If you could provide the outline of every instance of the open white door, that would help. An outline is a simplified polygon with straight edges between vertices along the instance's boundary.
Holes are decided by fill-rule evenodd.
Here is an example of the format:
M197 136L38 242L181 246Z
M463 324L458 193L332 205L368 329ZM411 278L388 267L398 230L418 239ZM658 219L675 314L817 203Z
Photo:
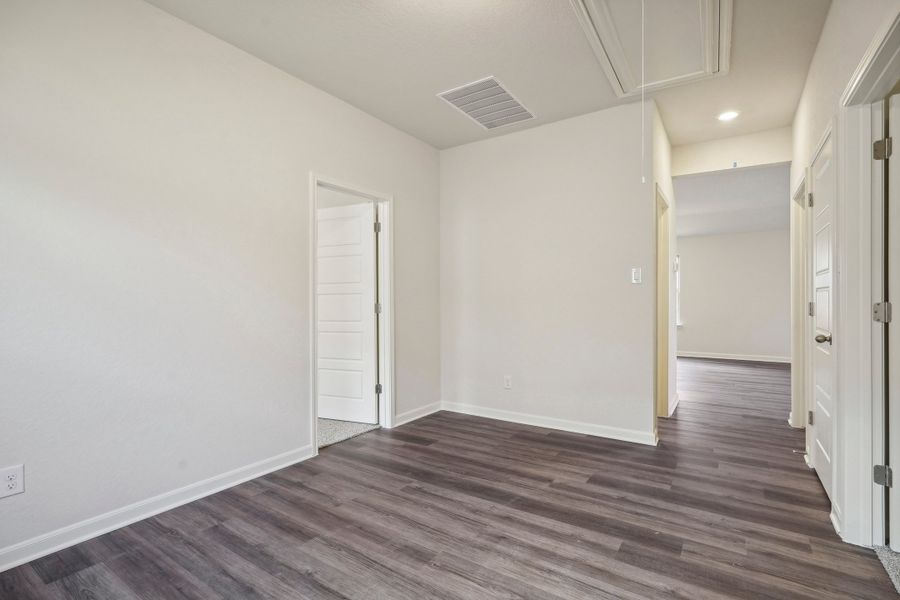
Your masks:
M836 365L834 355L834 303L833 276L835 263L834 232L835 171L832 136L829 134L816 155L810 169L811 189L813 201L812 212L812 229L810 238L812 262L812 286L814 305L812 352L812 393L813 407L809 425L811 461L829 497L833 495L836 427Z
M893 155L887 162L887 206L886 215L888 226L885 242L887 246L887 299L896 307L900 307L897 300L900 296L900 157L894 148ZM888 370L888 430L887 434L888 446L887 463L900 475L900 391L900 323L895 316L887 326ZM893 487L888 489L888 531L891 548L900 552L900 488L896 482ZM895 144L900 140L900 95L890 96L888 103L889 117L888 134Z
M378 420L377 379L376 269L375 210L373 201L359 204L317 209L317 273L316 290L317 312L317 369L318 417L375 424Z

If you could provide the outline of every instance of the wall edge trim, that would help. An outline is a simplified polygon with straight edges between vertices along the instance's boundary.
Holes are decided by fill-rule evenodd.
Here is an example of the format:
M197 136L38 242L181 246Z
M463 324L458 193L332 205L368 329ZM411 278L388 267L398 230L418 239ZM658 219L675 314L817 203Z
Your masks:
M393 427L397 427L429 415L439 411L442 409L442 403L438 401L395 415L394 420Z
M763 355L752 355L734 354L706 352L678 351L676 356L687 358L703 358L727 360L734 360L760 362L784 363L791 364L791 356Z

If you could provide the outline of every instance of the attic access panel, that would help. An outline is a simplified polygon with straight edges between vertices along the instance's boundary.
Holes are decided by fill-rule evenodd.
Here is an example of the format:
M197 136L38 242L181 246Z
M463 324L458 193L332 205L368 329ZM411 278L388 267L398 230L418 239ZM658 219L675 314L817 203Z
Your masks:
M646 83L642 89L648 92L726 74L729 70L733 0L644 0L644 35L646 54L643 65ZM618 97L636 96L641 93L642 2L636 0L570 0L595 54Z

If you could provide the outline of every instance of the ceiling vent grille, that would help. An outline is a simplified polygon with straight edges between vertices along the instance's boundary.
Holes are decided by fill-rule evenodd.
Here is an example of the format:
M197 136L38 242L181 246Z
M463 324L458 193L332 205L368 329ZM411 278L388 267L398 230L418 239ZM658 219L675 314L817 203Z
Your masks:
M438 96L471 118L484 128L488 130L535 118L533 114L529 111L516 99L493 77L488 77L438 94Z

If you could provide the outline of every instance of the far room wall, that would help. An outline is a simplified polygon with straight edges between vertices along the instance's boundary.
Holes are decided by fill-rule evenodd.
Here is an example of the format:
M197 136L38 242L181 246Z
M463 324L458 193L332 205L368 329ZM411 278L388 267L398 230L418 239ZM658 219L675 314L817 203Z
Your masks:
M761 360L790 361L790 230L781 230L678 237L681 286L681 324L679 328L678 351L681 356L706 356Z
M651 102L644 109L637 102L441 152L441 241L442 393L446 408L650 443L654 440L655 241L654 236L654 183L671 192L668 167L668 143ZM642 165L641 117L648 119L645 160ZM630 273L635 266L643 269L643 284L631 284ZM511 376L512 389L504 389L504 376Z

